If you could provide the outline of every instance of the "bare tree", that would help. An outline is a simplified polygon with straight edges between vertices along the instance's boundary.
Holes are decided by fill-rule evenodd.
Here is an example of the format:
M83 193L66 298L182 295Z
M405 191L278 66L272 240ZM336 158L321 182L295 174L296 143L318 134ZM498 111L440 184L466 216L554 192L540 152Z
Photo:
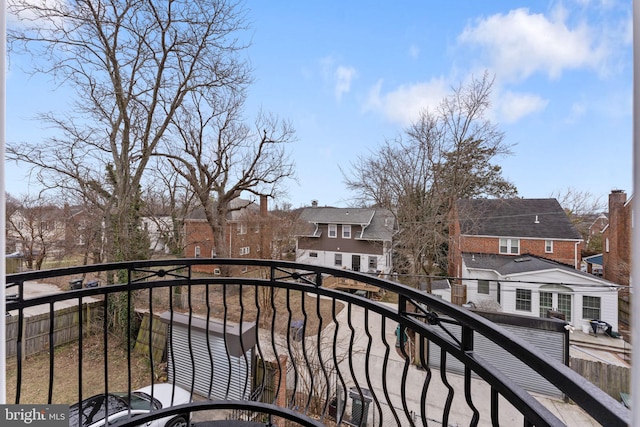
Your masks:
M245 209L248 204L231 206L231 201L246 193L254 195L275 197L280 194L282 182L286 179L294 177L294 166L286 150L286 144L294 139L294 130L290 123L267 113L259 113L252 128L243 122L241 114L244 101L244 92L229 92L223 98L193 93L190 109L180 108L175 116L172 131L176 136L160 155L167 157L174 168L189 184L204 211L207 222L212 231L216 256L230 256L226 237L228 216L232 211ZM178 148L175 144L177 140L182 146Z
M404 135L392 140L387 140L382 147L365 157L361 157L351 165L351 176L345 178L346 185L358 195L360 203L381 205L395 212L400 229L398 236L395 265L397 271L415 278L419 274L430 276L447 273L448 232L453 220L455 203L457 199L484 196L502 197L516 194L516 188L502 177L500 166L495 163L496 158L510 154L509 146L504 143L504 134L486 117L493 82L486 73L481 79L474 79L467 85L460 85L434 109L421 112L419 119L404 131ZM409 283L417 287L417 279ZM430 278L426 288L430 293Z
M49 255L63 252L67 229L64 215L62 209L50 203L44 197L36 197L24 196L18 203L12 202L11 214L7 218L7 236L23 254L27 269L41 269L44 261Z
M154 183L147 186L147 190L144 195L144 214L148 221L154 223L156 235L155 239L163 244L165 248L157 248L173 255L183 255L185 242L184 227L184 220L192 211L197 202L194 194L188 184L171 166L165 159L156 157L156 166L150 170L150 178Z
M38 117L59 131L46 142L17 143L7 146L8 157L35 167L42 186L60 191L80 193L84 199L101 209L110 244L107 248L107 260L133 259L139 256L138 228L143 178L152 155L164 137L178 110L184 107L193 92L212 93L221 88L242 87L250 82L248 67L239 54L246 46L235 35L245 28L244 10L234 0L174 0L163 2L148 0L122 0L60 2L41 0L12 0L7 9L21 20L9 30L8 36L11 52L27 52L34 57L33 71L48 74L59 84L74 89L77 95L73 110L67 114L45 113Z
M551 197L556 198L577 230L581 233L586 244L584 250L586 254L594 254L602 251L602 238L601 234L590 234L590 228L602 213L607 209L606 202L588 191L581 191L572 187L571 187L551 193Z

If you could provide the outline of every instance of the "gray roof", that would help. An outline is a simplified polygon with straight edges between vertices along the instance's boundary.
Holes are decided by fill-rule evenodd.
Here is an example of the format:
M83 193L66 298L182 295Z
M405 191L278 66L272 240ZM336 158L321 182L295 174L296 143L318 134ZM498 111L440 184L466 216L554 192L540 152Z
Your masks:
M552 239L582 240L582 236L571 222L557 200L553 198L545 199L460 199L457 205L461 234L466 235Z
M393 235L396 230L395 223L395 218L390 210L378 208L347 208L325 207L310 207L301 209L299 220L305 225L303 230L298 233L300 235L313 236L317 224L341 224L360 225L364 227L364 232L362 236L358 235L354 235L355 239L374 240L382 240L391 241Z
M467 253L462 254L466 268L471 268L487 270L493 270L504 276L514 274L539 271L554 269L559 269L594 279L602 280L590 274L577 270L570 266L550 260L530 255L513 256L490 254Z

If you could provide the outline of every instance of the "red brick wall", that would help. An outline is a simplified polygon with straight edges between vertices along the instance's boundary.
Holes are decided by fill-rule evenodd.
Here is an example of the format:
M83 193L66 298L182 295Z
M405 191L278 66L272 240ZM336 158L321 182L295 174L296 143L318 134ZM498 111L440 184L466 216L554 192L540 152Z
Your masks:
M627 199L626 193L619 190L614 190L609 196L609 225L603 234L603 278L621 285L628 286L631 267L630 263L631 249L631 203L625 206ZM607 252L607 240L609 249Z
M185 243L184 256L187 258L194 258L196 245L200 247L200 258L210 258L214 244L211 229L206 221L185 221ZM193 271L209 273L213 273L215 266L195 266Z
M580 251L582 243L578 247L578 257L576 265L576 246L575 242L567 241L553 241L553 253L545 253L545 240L527 239L520 239L520 254L529 254L552 260L573 266L575 268L580 265L581 260ZM460 236L460 245L462 252L476 253L499 254L499 238L468 236Z

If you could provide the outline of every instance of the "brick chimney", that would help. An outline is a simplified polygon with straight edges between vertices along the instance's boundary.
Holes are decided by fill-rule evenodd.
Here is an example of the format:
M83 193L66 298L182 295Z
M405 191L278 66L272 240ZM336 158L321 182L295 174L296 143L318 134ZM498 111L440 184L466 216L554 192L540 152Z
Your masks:
M603 246L603 277L606 279L622 285L629 285L631 241L630 243L631 223L631 216L630 207L626 206L627 200L627 194L622 190L612 190L609 196L609 224L603 235L604 239Z
M268 196L266 195L261 195L260 198L260 214L262 217L266 217L268 212Z

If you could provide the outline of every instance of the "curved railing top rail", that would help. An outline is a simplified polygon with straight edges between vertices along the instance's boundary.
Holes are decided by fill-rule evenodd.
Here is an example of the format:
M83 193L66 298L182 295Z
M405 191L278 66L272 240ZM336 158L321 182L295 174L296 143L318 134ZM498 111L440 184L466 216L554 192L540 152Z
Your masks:
M235 266L249 266L271 268L271 277L266 279L252 278L255 283L283 281L283 277L276 277L275 272L286 273L284 280L295 280L309 291L324 293L323 282L325 275L356 280L398 294L399 298L397 315L409 326L418 331L424 328L424 321L437 325L441 315L454 319L460 325L484 336L522 361L540 374L599 422L605 425L628 425L630 421L630 412L603 391L566 366L546 356L543 352L478 314L433 296L396 282L369 274L340 269L283 261L253 259L187 258L181 259L151 260L99 264L11 274L6 277L8 288L30 281L46 278L70 276L117 270L146 271L160 277L168 274L180 278L174 271L196 265ZM378 303L349 294L343 299L367 307L372 307ZM105 293L105 289L97 290L83 289L69 292L82 294ZM418 308L418 313L406 311L409 302ZM216 281L229 280L229 277L215 277ZM182 277L191 281L190 275Z

